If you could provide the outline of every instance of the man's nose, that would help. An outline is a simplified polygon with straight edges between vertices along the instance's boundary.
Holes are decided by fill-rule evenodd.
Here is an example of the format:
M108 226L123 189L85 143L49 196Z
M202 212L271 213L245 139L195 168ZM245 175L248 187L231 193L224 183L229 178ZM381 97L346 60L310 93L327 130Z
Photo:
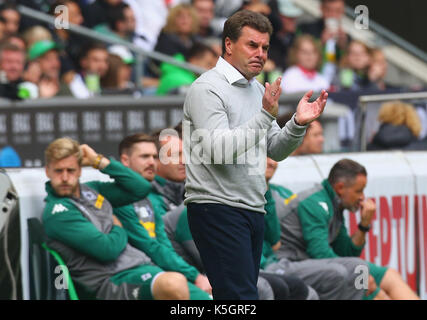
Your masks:
M65 172L62 172L61 177L62 181L68 181L68 178L69 176L67 171L63 171Z

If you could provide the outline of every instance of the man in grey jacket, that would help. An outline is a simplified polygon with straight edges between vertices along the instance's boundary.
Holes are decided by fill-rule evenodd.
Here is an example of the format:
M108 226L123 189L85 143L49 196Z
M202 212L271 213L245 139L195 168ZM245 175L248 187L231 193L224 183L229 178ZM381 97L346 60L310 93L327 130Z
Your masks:
M183 135L187 177L185 203L188 207L188 217L190 228L212 286L214 299L257 299L257 282L263 237L265 193L267 189L264 174L267 155L277 161L285 159L301 142L308 124L320 116L326 104L327 94L324 90L316 101L309 103L312 91L306 93L297 106L296 113L282 130L275 121L278 111L278 101L281 92L280 77L272 84L267 83L265 88L254 79L263 69L267 54L272 27L267 18L260 14L244 10L236 13L225 22L223 36L223 57L219 58L216 67L204 73L193 83L186 97L184 105Z

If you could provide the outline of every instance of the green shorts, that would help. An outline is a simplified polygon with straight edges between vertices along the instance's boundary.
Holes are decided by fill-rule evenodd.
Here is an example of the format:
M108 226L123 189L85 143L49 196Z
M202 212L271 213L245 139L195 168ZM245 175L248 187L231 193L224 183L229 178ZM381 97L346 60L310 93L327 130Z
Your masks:
M110 278L110 281L119 286L123 284L128 284L139 287L138 299L143 300L154 300L152 293L152 285L154 280L157 276L165 271L157 266L151 265L142 265L137 267L123 271L117 274ZM192 283L187 281L188 286L190 295L190 300L212 300L209 294L205 292L196 286Z
M123 271L111 277L109 280L118 286L125 283L139 286L138 299L143 300L153 300L152 291L152 284L156 276L164 272L162 269L156 266L146 264L148 265L143 265Z
M372 293L368 296L364 296L363 300L373 300L376 296L380 290L380 284L385 274L388 269L387 267L379 266L369 262L367 262L369 268L369 272L370 274L374 279L377 286L377 289Z

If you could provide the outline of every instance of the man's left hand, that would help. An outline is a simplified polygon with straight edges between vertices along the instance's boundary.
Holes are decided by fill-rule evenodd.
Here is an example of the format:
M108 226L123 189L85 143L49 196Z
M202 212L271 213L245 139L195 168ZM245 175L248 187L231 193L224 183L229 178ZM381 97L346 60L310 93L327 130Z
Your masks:
M315 120L320 116L324 109L328 98L328 93L324 90L322 90L320 95L314 102L310 103L309 100L313 94L313 90L309 90L303 97L300 101L298 105L296 110L295 121L300 125L306 125Z

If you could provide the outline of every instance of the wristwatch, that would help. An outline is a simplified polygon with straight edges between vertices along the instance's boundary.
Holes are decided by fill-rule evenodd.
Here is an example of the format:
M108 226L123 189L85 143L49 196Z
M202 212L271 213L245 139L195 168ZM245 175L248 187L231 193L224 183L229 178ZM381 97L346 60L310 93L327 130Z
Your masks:
M367 227L363 226L360 222L358 225L358 229L361 230L361 231L366 233L370 231L371 227L371 225L370 225Z

